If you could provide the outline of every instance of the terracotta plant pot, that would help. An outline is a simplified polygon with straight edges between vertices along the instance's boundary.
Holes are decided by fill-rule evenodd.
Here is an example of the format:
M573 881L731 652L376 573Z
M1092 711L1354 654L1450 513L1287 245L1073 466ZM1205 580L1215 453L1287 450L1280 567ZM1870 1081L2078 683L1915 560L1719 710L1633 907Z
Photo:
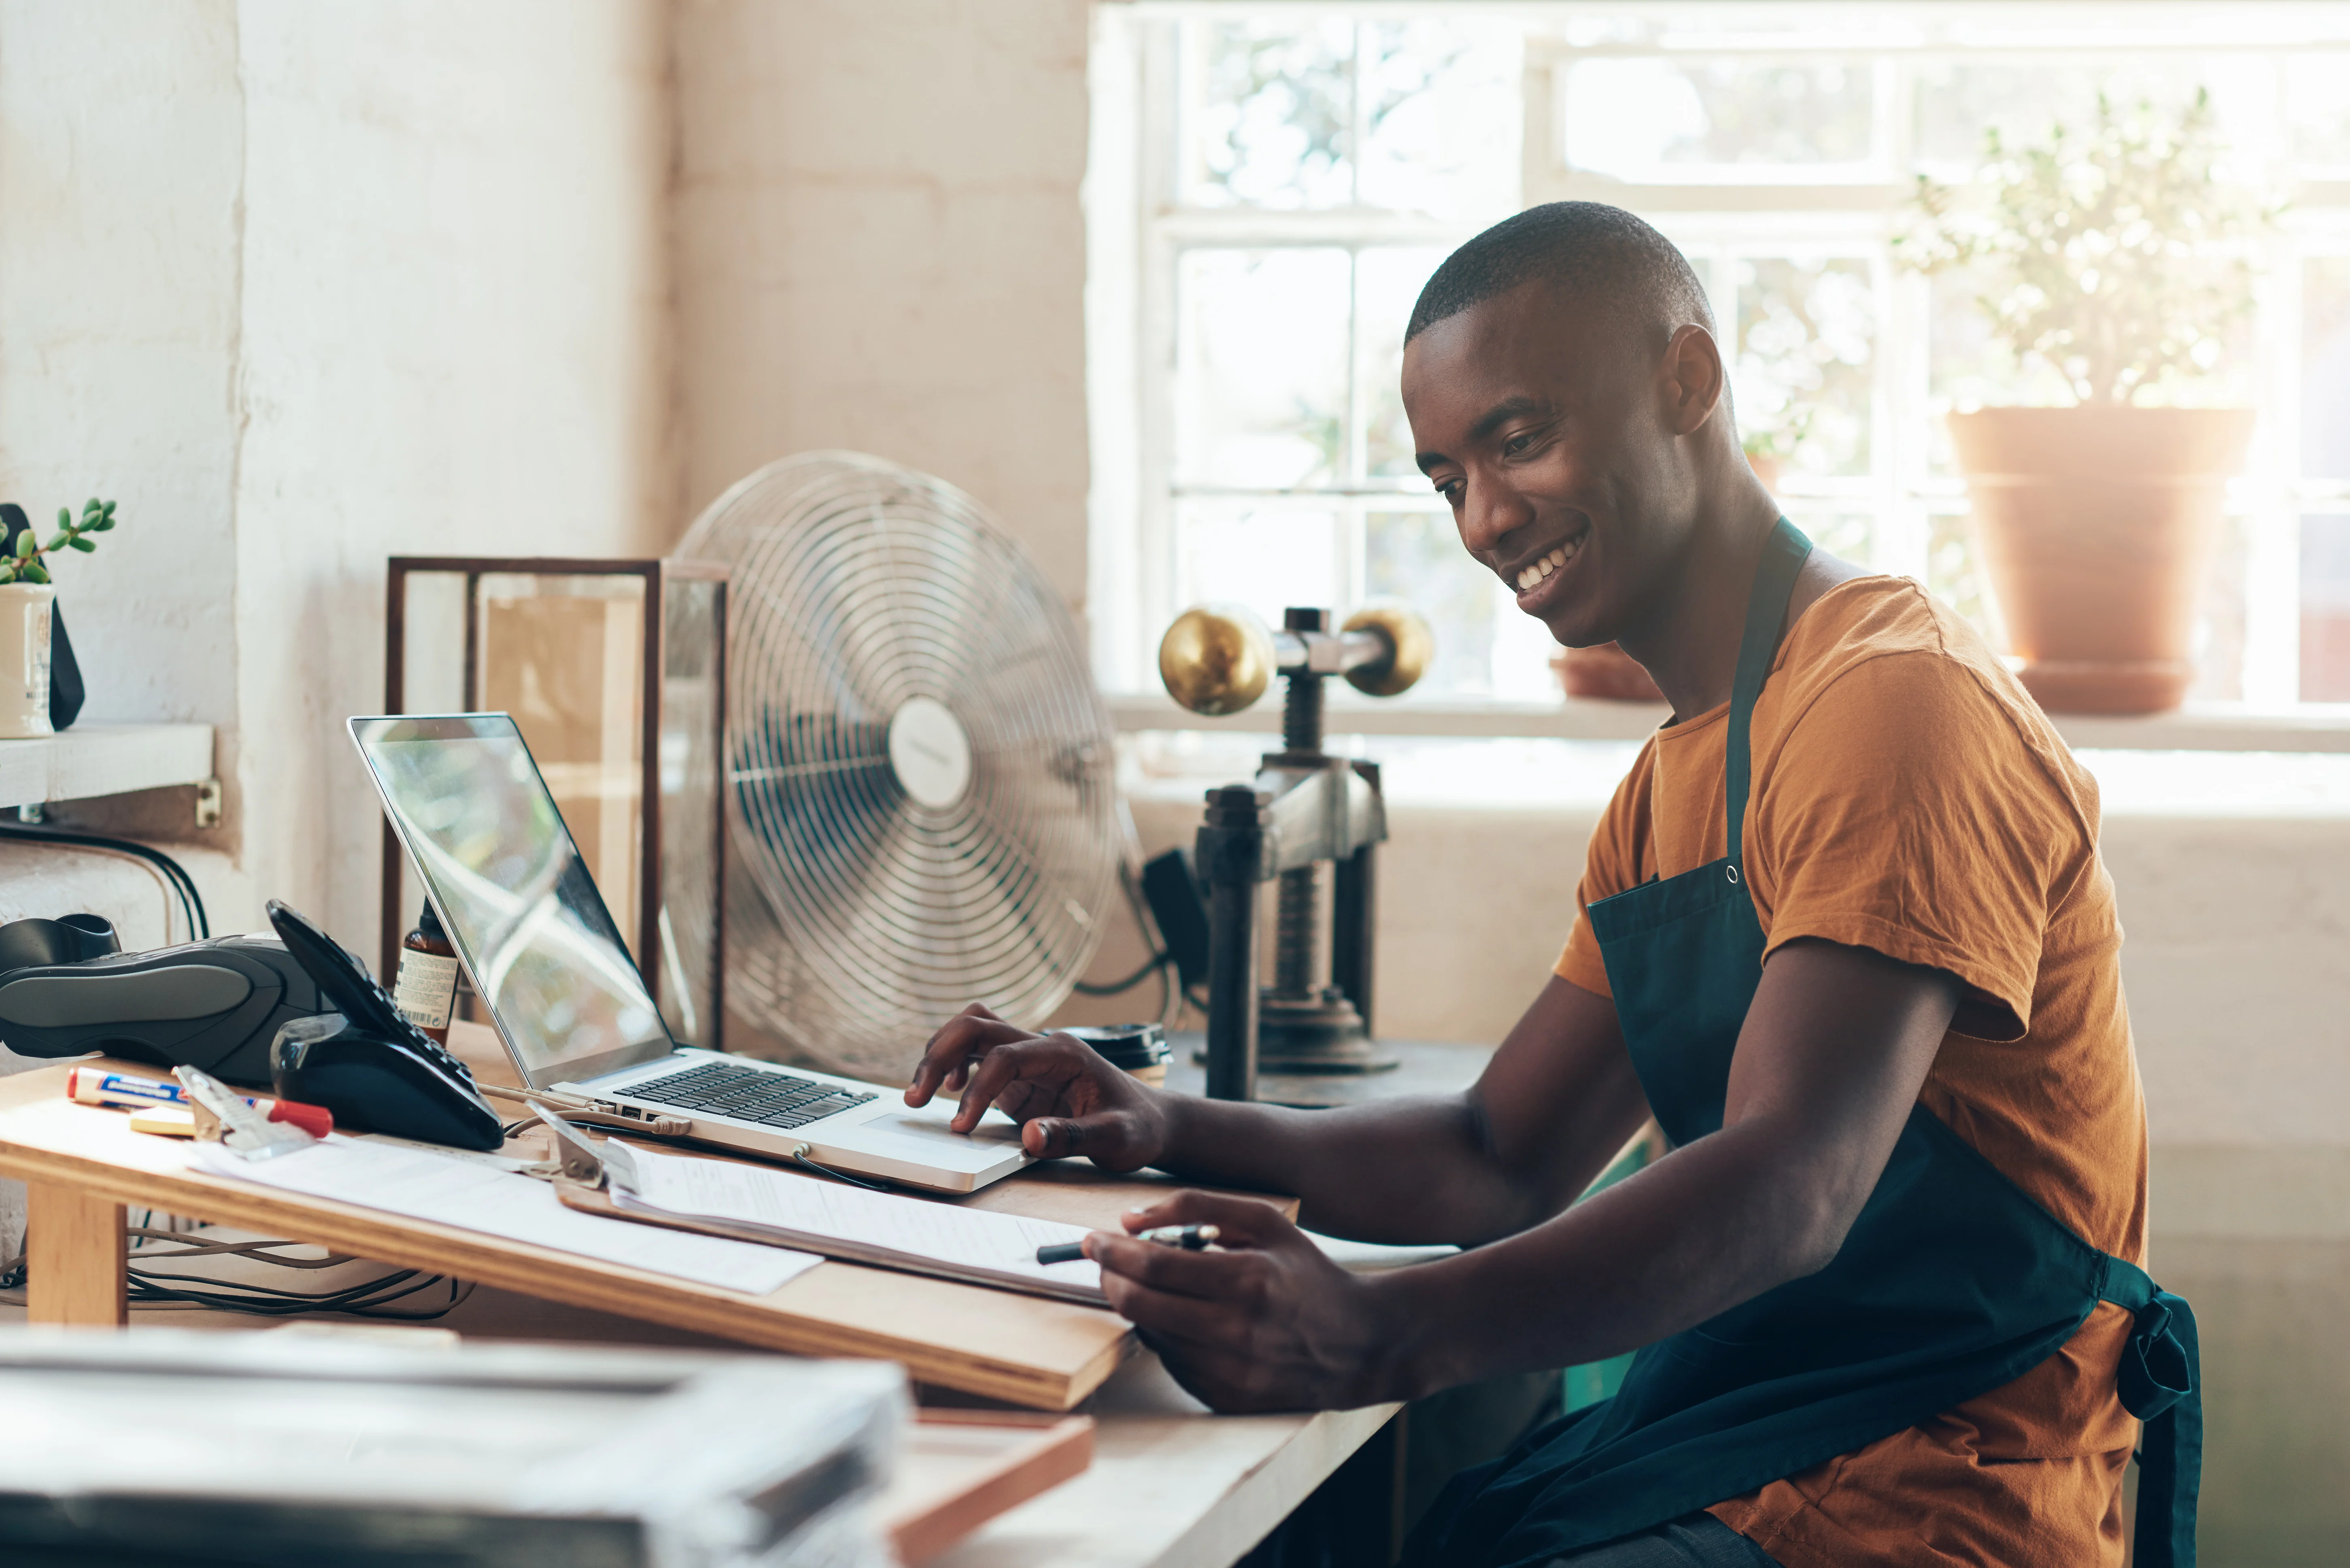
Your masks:
M1551 664L1568 697L1660 703L1664 699L1645 669L1612 642L1584 649L1565 649L1552 657Z
M1949 425L1972 501L1973 536L2028 691L2050 711L2122 714L2163 711L2178 706L2193 677L2192 642L2199 601L2215 546L2225 482L2242 467L2255 421L2251 410L2117 408L2000 408L1949 416Z

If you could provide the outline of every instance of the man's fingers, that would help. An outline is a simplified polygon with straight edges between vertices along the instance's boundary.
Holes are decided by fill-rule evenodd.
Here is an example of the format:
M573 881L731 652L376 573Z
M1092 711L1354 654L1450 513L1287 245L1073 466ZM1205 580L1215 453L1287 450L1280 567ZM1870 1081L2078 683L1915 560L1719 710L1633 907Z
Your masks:
M1184 1294L1158 1290L1105 1268L1101 1286L1112 1308L1135 1324L1155 1335L1180 1342L1182 1348L1227 1346L1236 1334L1246 1333L1244 1322L1231 1306Z
M1047 1038L1018 1036L1012 1043L997 1044L979 1058L962 1094L959 1107L949 1124L958 1131L970 1131L1004 1087L1016 1079L1047 1075L1062 1053ZM1007 1030L1011 1025L994 1025Z
M1059 1158L1085 1152L1089 1143L1098 1147L1102 1141L1097 1132L1083 1120L1040 1117L1024 1122L1021 1127L1024 1151L1037 1158Z
M1119 1236L1112 1232L1096 1231L1087 1238L1087 1253L1106 1272L1160 1292L1248 1305L1255 1293L1252 1287L1261 1262L1223 1254L1191 1251Z
M1130 1233L1167 1226L1214 1224L1219 1228L1219 1243L1227 1246L1261 1246L1295 1230L1279 1210L1262 1200L1188 1189L1149 1205L1128 1211L1120 1220Z
M972 1059L999 1044L1025 1037L1024 1032L998 1019L975 1003L938 1030L926 1045L905 1094L906 1104L916 1106L928 1103L941 1086L961 1087Z

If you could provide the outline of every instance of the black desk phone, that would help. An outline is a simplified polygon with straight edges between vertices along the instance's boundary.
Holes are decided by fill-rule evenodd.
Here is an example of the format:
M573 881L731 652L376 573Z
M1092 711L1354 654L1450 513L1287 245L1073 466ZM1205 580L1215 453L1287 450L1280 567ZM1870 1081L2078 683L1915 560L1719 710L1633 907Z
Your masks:
M286 948L313 980L330 1012L286 1023L269 1047L273 1085L278 1097L326 1106L343 1124L422 1141L494 1151L504 1143L500 1116L477 1090L470 1069L407 1020L362 962L300 913L274 898L267 905L268 918Z

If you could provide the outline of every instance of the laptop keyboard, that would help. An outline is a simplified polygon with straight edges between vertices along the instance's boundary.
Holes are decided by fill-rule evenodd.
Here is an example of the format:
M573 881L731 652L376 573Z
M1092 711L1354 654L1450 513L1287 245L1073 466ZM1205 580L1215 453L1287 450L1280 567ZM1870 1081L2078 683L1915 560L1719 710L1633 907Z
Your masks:
M711 1063L617 1091L631 1098L664 1106L785 1128L798 1127L874 1100L878 1094L823 1083L775 1068L754 1068Z

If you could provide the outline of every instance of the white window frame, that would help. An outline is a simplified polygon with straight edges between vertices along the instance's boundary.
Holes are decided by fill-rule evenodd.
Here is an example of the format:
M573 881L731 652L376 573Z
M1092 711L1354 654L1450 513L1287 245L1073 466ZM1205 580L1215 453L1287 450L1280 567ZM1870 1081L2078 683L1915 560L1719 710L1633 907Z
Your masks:
M1910 196L1910 66L1955 58L2112 55L2111 25L2129 17L2131 56L2189 49L2284 58L2279 39L2310 30L2312 6L2238 4L2228 38L2148 36L2145 24L2212 13L2210 5L2093 3L2033 7L2003 31L1983 7L1920 3L1875 12L1901 24L1843 57L1872 68L1878 166L1827 166L1805 182L1770 174L1627 184L1566 168L1560 110L1567 66L1583 57L1672 53L1673 43L1572 43L1534 34L1613 19L1719 18L1731 4L1531 5L1450 8L1505 15L1526 23L1522 202L1598 199L1639 211L1699 258L1731 355L1737 353L1733 263L1742 253L1866 256L1879 302L1870 471L1866 476L1788 476L1790 512L1839 501L1874 514L1876 563L1892 572L1925 576L1931 516L1965 513L1963 482L1927 470L1927 280L1895 270L1886 245ZM1090 393L1095 427L1091 598L1097 673L1124 727L1201 727L1159 694L1149 649L1177 612L1173 507L1184 492L1174 481L1175 266L1186 244L1455 244L1477 229L1362 211L1180 210L1173 202L1177 119L1170 50L1150 41L1171 22L1237 13L1393 17L1434 6L1361 4L1270 5L1222 0L1143 0L1096 9L1094 164L1088 177ZM2064 722L2078 743L2207 748L2350 750L2350 706L2298 703L2300 520L2306 513L2350 512L2350 481L2300 478L2299 269L2308 256L2350 254L2350 168L2302 182L2284 226L2266 248L2252 378L2263 417L2246 475L2230 487L2230 512L2249 523L2242 703L2206 704L2153 720ZM1363 732L1609 735L1643 732L1654 715L1607 712L1603 706L1405 698L1346 720ZM1364 509L1444 511L1431 492L1359 479L1289 493L1360 520ZM1704 30L1680 46L1704 57L1794 52ZM2324 6L2330 36L2350 44L2350 5ZM1341 558L1339 580L1361 587L1360 548ZM1766 7L1782 17L1851 10L1817 5Z

